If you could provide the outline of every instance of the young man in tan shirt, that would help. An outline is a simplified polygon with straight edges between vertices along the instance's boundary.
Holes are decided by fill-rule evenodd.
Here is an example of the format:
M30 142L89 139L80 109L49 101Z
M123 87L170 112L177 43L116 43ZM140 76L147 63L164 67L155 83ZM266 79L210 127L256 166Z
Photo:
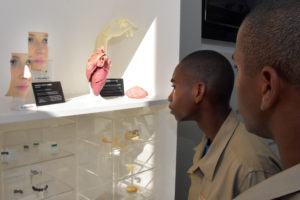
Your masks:
M237 118L235 114L231 109L229 103L234 82L234 75L232 67L225 57L216 52L207 50L201 50L193 53L184 58L177 66L172 77L173 90L169 96L170 108L171 112L177 120L192 120L196 121L199 127L204 133L204 137L201 142L195 149L193 164L188 171L191 179L191 183L188 200L230 200L250 187L280 171L281 170L279 162L277 158L264 142L258 137L247 132L244 126Z

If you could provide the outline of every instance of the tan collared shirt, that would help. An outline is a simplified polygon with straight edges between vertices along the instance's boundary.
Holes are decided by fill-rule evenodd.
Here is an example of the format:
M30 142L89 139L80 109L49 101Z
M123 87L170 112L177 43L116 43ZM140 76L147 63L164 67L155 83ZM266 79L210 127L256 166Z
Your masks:
M292 167L277 174L258 184L243 193L235 198L235 200L251 200L255 199L264 200L278 199L285 200L289 199L290 200L299 200L300 198L300 164L297 165Z
M220 128L205 156L201 158L207 141L207 137L204 137L200 144L195 149L195 153L192 167L188 170L191 180L191 184L189 192L189 200L230 200L250 187L280 171L281 169L279 160L264 142L257 136L246 131L245 127L237 118L233 111L231 112Z

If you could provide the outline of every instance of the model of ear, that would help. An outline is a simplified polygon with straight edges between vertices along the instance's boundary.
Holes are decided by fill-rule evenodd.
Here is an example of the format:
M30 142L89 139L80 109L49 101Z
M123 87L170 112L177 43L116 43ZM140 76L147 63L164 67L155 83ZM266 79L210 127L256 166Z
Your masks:
M100 47L97 52L91 55L91 56L88 60L86 67L86 75L89 82L91 82L91 86L93 90L94 95L98 96L100 92L105 84L106 80L111 64L111 62L107 56L105 52L104 47Z

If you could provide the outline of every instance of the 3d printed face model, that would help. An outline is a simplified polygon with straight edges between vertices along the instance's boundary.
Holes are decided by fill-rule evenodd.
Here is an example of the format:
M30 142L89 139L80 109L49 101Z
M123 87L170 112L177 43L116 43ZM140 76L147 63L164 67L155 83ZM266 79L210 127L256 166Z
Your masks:
M7 94L6 92L6 96L19 97L25 97L27 94L31 85L32 75L31 76L30 65L30 61L28 57L28 54L24 53L12 53L10 62L11 66L11 77L10 84Z
M93 90L94 95L98 96L100 92L105 84L106 80L111 64L111 62L108 57L107 57L103 47L102 47L98 49L98 52L94 53L88 60L86 67L86 75L89 82L91 82L91 86Z
M99 47L102 45L107 52L107 47L108 41L114 37L118 37L124 35L125 33L126 37L132 37L133 35L133 29L137 29L137 27L134 23L129 20L125 18L122 18L118 19L113 19L111 23L107 25L105 29L99 33L96 39L95 47L94 52L96 52Z
M48 33L38 32L29 32L28 35L28 55L31 57L32 63L31 69L34 70L40 71L41 70L46 70L46 68L48 57Z
M147 95L148 97L148 92L142 88L138 86L135 86L127 90L125 94L130 98L136 98L134 99L145 98Z

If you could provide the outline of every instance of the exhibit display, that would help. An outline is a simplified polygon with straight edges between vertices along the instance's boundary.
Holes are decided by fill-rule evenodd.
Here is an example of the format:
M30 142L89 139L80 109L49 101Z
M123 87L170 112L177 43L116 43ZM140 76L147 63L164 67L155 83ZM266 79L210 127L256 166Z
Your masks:
M32 64L32 70L36 70L38 71L45 70L43 71L47 70L48 52L48 33L40 32L29 32L28 35L28 54L31 58Z
M100 32L97 37L96 40L94 52L97 52L98 48L102 46L104 47L105 51L107 51L108 45L109 40L110 40L113 38L119 37L125 34L126 37L133 37L133 30L137 29L137 27L133 22L128 19L124 18L115 18L117 19L113 19L105 28L105 29Z
M111 61L107 58L108 44L109 40L113 38L119 37L126 34L126 37L133 37L133 30L138 28L135 24L128 19L124 18L115 18L106 26L104 30L99 33L96 39L95 48L94 52L88 60L86 67L86 75L89 82L91 83L90 86L95 96L98 96L105 84L109 69L111 65ZM120 96L120 94L115 95L115 94L110 95L106 92L101 96ZM125 92L121 92L121 96L122 94Z
M32 76L31 69L31 63L27 53L11 53L10 66L10 83L9 88L6 94L6 96L11 97L9 107L13 110L20 110L25 109L25 99L28 93L31 88Z
M40 53L47 49L49 58L32 56L30 60L36 64L32 72L32 82L35 87L33 94L28 93L25 106L30 108L16 111L10 109L10 97L5 97L9 83L8 68L1 68L2 79L0 79L3 99L0 99L0 199L33 200L37 199L58 200L139 200L172 199L174 195L175 176L176 122L169 113L166 97L170 89L168 82L172 69L178 61L179 53L179 19L180 1L168 0L163 4L157 0L142 3L137 0L126 2L118 0L108 1L72 1L66 0L56 1L46 0L42 2L29 0L25 2L6 1L0 8L2 30L0 62L2 66L10 59L5 56L13 52L29 52L29 46L37 37L35 33L44 33L51 41L44 37L39 44L45 48ZM106 82L115 79L119 81L113 87L118 96L104 98L98 97ZM134 85L144 88L148 94L147 98L129 98L123 94ZM94 51L96 37L101 39ZM105 95L111 95L110 90L104 89ZM34 93L40 105L34 103ZM17 7L23 9L14 12ZM14 17L10 17L9 13L14 13ZM55 87L57 82L61 87Z
M140 98L144 98L148 96L148 92L142 88L138 86L135 86L131 88L126 91L126 96L128 96L129 98L133 98L137 99Z
M10 68L11 75L10 84L9 88L6 94L6 96L19 97L23 98L26 97L31 85L32 76L30 68L31 68L31 63L27 53L11 53Z
M89 82L95 96L98 96L104 85L105 85L107 76L111 65L111 62L107 56L105 52L104 47L100 47L97 52L91 55L91 56L88 60L86 67L86 76Z
M28 32L28 54L31 60L31 68L33 77L33 81L46 81L50 79L49 71L51 66L50 62L48 58L48 33L42 32Z
M74 132L75 130L73 121L65 119L58 120L39 121L40 125L34 124L34 122L23 124L23 128L14 126L4 128L2 126L0 133L2 139L7 142L1 144L1 151L2 187L1 189L2 199L32 199L48 199L65 193L69 193L74 190L75 184L74 170L71 168L76 164L74 152L70 147L75 141L75 137ZM68 199L72 200L70 194ZM74 193L72 198L75 199ZM64 136L60 136L63 132Z
M155 140L158 129L158 115L163 106L153 106L152 107L100 113L66 118L33 121L0 127L0 137L6 142L1 144L2 189L3 199L58 199L73 200L77 198L82 199L115 200L127 199L146 200L154 199L155 167Z

